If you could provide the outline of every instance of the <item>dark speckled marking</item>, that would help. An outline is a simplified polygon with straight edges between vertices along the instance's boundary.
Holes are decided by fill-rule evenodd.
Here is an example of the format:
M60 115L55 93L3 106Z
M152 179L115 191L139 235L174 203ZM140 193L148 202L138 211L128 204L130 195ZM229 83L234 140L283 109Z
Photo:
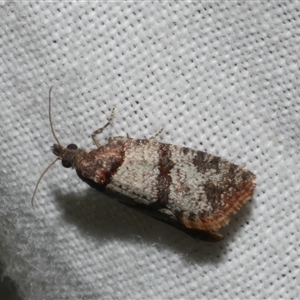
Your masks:
M227 182L230 182L231 187L236 188L236 177L237 169L240 167L234 164L231 164L228 171L227 178Z
M160 144L159 147L158 151L159 159L158 165L159 169L159 174L157 177L157 202L161 207L165 207L168 202L169 198L170 190L170 186L172 182L172 179L170 175L170 172L174 165L173 161L170 159L171 155L171 153L170 146L166 144Z
M193 163L196 168L197 168L198 172L203 172L204 168L204 161L207 156L207 154L201 151L197 151L197 152L193 160Z
M201 218L209 216L212 212L216 211L220 208L221 204L220 202L221 196L222 195L224 191L224 187L216 186L212 181L208 181L205 185L204 183L204 190L206 194L206 196L211 207L211 211L205 211L199 212L198 216Z
M180 150L184 153L183 154L187 155L190 151L190 149L186 147L184 147Z
M219 172L219 163L221 159L220 157L215 156L209 163L210 170L211 169L215 169L218 174Z
M197 153L194 158L193 161L194 166L197 168L198 172L203 173L204 173L208 170L212 170L212 169L216 170L217 174L219 171L219 164L221 159L220 157L208 155L207 153L201 151L197 151ZM212 157L212 158L210 161L209 158Z
M250 177L254 175L252 173L248 171L244 171L242 174L242 179L245 181L247 181L249 178Z
M240 167L234 164L231 164L229 168L228 174L233 177L237 174L236 173L237 168L238 168Z

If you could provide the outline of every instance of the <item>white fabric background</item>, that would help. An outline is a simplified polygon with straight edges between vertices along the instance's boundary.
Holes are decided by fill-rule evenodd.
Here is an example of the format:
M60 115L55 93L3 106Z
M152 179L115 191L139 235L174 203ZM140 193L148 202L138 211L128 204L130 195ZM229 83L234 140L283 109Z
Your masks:
M4 273L15 281L22 299L186 299L278 298L291 299L299 297L300 211L299 207L300 157L299 99L300 95L300 4L291 2L201 3L144 2L118 3L83 2L71 3L11 3L1 2L0 12L1 58L1 122L0 165L1 187L0 260L4 265ZM116 105L116 117L102 137L103 144L108 136L127 135L138 138L149 137L163 126L164 130L157 140L194 148L222 156L253 171L257 176L257 185L253 200L249 202L223 231L226 240L215 244L199 242L177 230L125 207L93 190L80 181L73 170L65 169L58 163L49 171L40 184L33 208L30 201L35 184L45 167L54 159L49 147L54 143L48 120L48 90L53 84L53 123L63 145L73 142L84 148L94 147L90 135L96 129L104 125L112 107Z

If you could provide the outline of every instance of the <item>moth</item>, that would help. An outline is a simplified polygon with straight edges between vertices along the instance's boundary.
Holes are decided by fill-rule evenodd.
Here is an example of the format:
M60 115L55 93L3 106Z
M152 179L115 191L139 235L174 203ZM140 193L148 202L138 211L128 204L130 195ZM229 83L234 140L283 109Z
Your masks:
M62 164L65 168L74 168L78 176L91 187L111 197L115 198L120 202L152 217L179 229L196 238L207 241L220 241L223 237L218 230L228 224L233 214L236 214L243 205L252 198L255 185L255 175L243 167L232 163L223 158L197 150L159 142L155 139L156 135L148 139L135 139L127 137L110 137L106 145L101 145L97 137L112 121L113 113L106 124L91 135L96 148L90 151L79 148L74 144L70 144L66 147L62 146L55 134L51 119L51 87L49 91L49 117L51 129L56 142L52 147L52 152L57 158L45 170L38 181L33 196L41 179L47 171L57 160L61 160Z

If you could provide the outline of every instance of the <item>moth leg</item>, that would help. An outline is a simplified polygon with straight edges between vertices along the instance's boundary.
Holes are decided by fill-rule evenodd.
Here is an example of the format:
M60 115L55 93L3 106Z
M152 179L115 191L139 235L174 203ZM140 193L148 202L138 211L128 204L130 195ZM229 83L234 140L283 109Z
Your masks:
M151 140L152 140L156 138L164 129L164 127L161 128L153 135L148 139Z
M92 138L94 142L98 149L99 148L101 147L101 145L97 138L96 137L97 135L102 133L104 130L111 122L114 117L115 113L115 107L113 107L112 111L107 123L102 127L93 132L92 137Z

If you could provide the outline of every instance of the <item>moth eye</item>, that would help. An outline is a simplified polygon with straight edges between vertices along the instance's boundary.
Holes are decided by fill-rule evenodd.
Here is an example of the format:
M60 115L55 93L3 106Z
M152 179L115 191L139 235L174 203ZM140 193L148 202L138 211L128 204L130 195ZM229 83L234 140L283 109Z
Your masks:
M71 150L75 150L79 148L78 147L76 144L69 144L67 147L67 149Z
M72 166L71 163L65 160L60 161L62 162L62 166L66 168L70 168Z

